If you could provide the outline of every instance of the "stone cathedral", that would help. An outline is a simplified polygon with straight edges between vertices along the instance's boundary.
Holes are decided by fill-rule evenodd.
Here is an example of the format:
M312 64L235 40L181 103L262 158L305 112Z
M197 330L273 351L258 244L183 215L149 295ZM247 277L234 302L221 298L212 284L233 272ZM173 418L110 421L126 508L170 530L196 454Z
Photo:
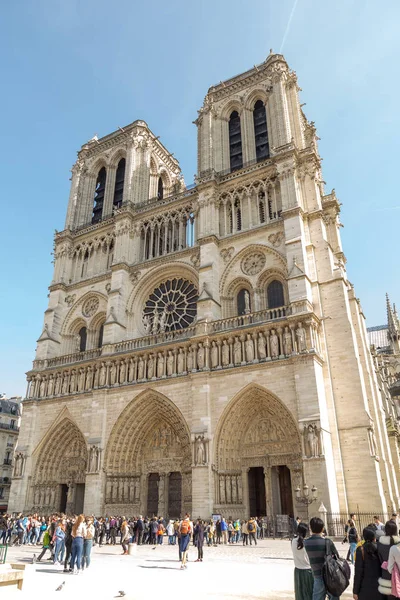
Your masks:
M28 382L9 509L113 514L178 516L188 509L195 517L220 513L227 515L306 514L296 498L306 487L317 487L315 512L322 501L329 511L376 511L382 515L399 506L399 439L388 432L387 419L397 419L396 406L382 396L368 343L363 312L348 277L340 236L340 204L334 192L325 193L315 125L307 120L299 103L297 78L281 54L270 54L264 63L210 88L195 122L198 132L198 160L195 184L186 187L178 162L143 121L138 120L104 137L85 142L72 169L71 189L64 230L55 234L53 279L50 285L49 302Z

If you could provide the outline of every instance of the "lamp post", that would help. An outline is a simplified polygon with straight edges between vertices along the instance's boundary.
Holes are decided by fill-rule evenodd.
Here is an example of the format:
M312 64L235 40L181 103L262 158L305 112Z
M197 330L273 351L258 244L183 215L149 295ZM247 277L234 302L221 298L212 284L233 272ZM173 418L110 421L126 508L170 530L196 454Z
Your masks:
M311 497L310 492L308 485L304 482L303 489L303 495L301 495L301 490L299 486L295 489L295 493L297 502L308 506L317 500L317 487L313 485L311 489Z

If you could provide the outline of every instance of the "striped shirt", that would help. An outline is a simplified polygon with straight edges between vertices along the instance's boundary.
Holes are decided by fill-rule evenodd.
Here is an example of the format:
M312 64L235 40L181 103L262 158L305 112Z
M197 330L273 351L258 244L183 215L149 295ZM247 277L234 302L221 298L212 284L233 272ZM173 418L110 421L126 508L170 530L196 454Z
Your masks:
M332 540L323 537L320 535L314 534L304 540L304 545L309 558L310 564L314 577L322 577L322 569L325 559L325 555L326 539L330 547L330 551L338 556L340 556Z

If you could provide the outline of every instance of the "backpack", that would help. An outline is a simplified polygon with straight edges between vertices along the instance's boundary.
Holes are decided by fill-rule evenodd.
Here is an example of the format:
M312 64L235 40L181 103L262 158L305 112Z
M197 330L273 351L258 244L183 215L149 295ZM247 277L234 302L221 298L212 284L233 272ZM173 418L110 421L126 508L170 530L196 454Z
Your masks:
M322 570L323 578L327 591L332 595L338 597L345 591L349 584L350 580L350 568L347 562L331 552L331 541L327 538L325 541L325 561Z
M181 535L186 535L191 532L190 522L186 520L183 520L180 527L180 531Z
M253 522L249 522L248 525L248 531L249 533L253 533L255 530L254 524Z

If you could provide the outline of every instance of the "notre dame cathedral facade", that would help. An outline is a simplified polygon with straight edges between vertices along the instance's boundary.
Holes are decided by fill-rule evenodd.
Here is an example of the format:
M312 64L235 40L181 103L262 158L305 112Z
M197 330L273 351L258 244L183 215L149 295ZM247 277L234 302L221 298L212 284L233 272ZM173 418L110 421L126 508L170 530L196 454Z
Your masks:
M84 143L74 164L65 228L55 234L54 271L43 328L28 382L9 510L68 511L102 514L162 514L174 517L189 509L195 516L305 513L296 496L315 485L318 498L330 511L375 510L381 514L399 507L397 438L391 437L385 421L398 418L394 406L381 395L369 348L362 309L347 275L340 235L340 204L334 191L325 194L315 125L307 120L299 103L297 78L280 54L270 54L264 63L209 89L196 121L198 132L198 165L195 185L186 187L177 161L143 121L137 121L104 137Z

